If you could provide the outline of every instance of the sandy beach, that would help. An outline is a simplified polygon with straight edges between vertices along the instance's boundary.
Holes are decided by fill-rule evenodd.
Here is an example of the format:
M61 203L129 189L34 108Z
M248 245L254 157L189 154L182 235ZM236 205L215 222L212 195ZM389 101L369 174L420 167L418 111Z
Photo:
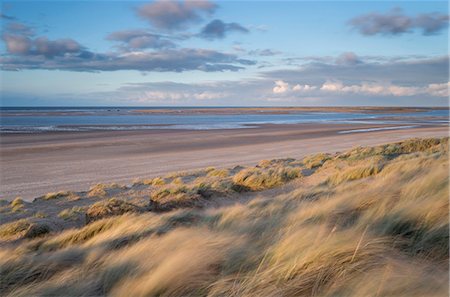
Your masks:
M49 192L63 190L81 191L97 183L131 183L134 178L148 178L176 171L191 170L210 166L219 167L228 167L238 165L252 165L263 159L284 158L289 157L298 158L312 153L340 151L360 145L376 145L414 137L439 137L448 135L448 128L444 126L422 126L411 129L388 130L353 133L341 133L345 131L380 127L384 125L336 125L299 124L295 125L264 125L258 128L246 129L197 131L175 130L115 131L67 133L21 134L2 135L1 154L0 164L2 169L0 197L10 199L19 196L25 199L31 199Z

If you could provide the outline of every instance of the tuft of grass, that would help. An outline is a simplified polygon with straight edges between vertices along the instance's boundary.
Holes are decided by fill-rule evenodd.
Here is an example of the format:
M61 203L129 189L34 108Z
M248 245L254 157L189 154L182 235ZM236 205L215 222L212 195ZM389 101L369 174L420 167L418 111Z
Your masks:
M43 196L44 200L50 200L63 198L68 197L74 197L76 196L75 193L74 193L70 191L61 191L57 192L49 193Z
M311 169L313 169L321 166L327 161L331 159L331 155L329 154L321 153L313 155L309 156L308 156L303 159L303 162L306 168Z
M215 169L208 171L208 172L207 176L210 177L225 178L229 176L229 171L226 169Z
M59 217L65 220L73 220L79 218L80 216L81 215L85 213L83 208L81 207L74 206L74 207L67 209L65 209L60 212L59 211L58 217Z
M112 183L110 184L98 184L91 187L88 192L87 196L90 197L103 197L107 196L110 192L114 192L125 189L127 187L119 185L116 183Z
M157 177L151 180L151 185L156 186L161 186L166 184L165 180L161 177Z
M186 207L191 207L202 206L201 195L202 192L198 186L174 185L161 188L152 193L150 203L150 209L154 211L166 211L171 210L175 208Z
M112 198L105 201L101 201L94 204L90 206L86 212L86 220L88 223L94 221L102 219L108 217L113 216L122 215L129 212L141 212L143 209L133 204L123 200Z
M24 202L22 198L20 197L16 197L15 199L11 201L10 205L12 206L10 207L14 207L19 206L24 204Z
M31 226L31 223L26 219L21 219L16 221L2 225L0 227L0 237L3 238L19 237L22 234Z
M184 183L182 178L180 177L175 178L172 182L173 184L178 185L183 185Z
M12 212L18 212L22 211L25 205L23 199L19 197L17 197L13 200L12 200L10 204Z
M0 238L7 239L14 239L27 238L29 239L41 236L47 234L52 231L50 227L47 223L40 221L35 221L33 222L27 219L21 219L16 221L2 225L0 227Z
M333 185L337 185L345 181L352 181L360 179L365 178L378 174L382 170L383 166L382 164L370 164L368 165L362 165L354 167L351 167L330 177L328 180L329 183Z
M396 143L389 144L373 147L357 147L350 151L340 155L339 158L347 159L352 160L362 160L374 156L386 156L392 158L404 154L410 154L418 152L432 153L442 151L440 152L448 153L448 138L439 138L419 139L411 139Z
M297 178L301 176L300 169L291 167L278 167L267 169L262 169L254 167L242 170L233 176L234 189L239 192L242 191L258 191L275 187L283 184L293 179Z

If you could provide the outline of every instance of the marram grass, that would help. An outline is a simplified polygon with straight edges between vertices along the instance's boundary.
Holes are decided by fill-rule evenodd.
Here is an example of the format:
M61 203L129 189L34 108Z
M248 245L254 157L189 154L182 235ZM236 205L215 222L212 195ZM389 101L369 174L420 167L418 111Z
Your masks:
M65 197L54 199L38 199L32 203L17 200L2 207L0 231L0 296L345 296L448 296L449 226L449 187L448 138L440 139L418 139L369 148L356 148L347 152L333 155L320 154L300 160L291 159L263 161L255 167L224 170L213 169L182 175L183 182L139 182L127 187L116 185L97 185L87 192L76 193L80 198L75 201ZM22 211L14 213L13 208L19 206ZM59 212L53 209L61 204Z

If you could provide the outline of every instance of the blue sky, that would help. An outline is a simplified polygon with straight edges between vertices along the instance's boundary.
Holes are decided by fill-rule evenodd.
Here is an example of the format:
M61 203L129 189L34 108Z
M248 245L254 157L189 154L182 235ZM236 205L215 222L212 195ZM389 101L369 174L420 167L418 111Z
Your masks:
M147 2L91 1L26 1L2 2L1 85L1 105L6 106L56 106L119 105L160 106L181 105L192 106L283 105L296 106L321 105L448 106L448 5L446 1L416 1L412 2L370 1L224 1L214 2L204 1L151 1Z

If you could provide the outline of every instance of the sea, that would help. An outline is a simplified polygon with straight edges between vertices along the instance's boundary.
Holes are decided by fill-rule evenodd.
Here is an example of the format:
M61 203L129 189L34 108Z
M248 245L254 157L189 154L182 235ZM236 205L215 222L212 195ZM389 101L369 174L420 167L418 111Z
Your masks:
M292 124L307 123L328 124L332 123L341 124L396 124L392 127L370 128L375 130L410 128L420 125L449 125L449 109L428 109L422 112L390 113L325 112L294 112L279 114L275 114L256 109L251 113L234 113L228 114L208 112L208 107L0 107L0 134L17 133L75 132L88 131L127 130L175 129L196 130L255 128L264 124ZM162 109L174 111L169 113L144 113L140 110L150 110L157 111ZM189 109L201 110L205 112L189 112Z

